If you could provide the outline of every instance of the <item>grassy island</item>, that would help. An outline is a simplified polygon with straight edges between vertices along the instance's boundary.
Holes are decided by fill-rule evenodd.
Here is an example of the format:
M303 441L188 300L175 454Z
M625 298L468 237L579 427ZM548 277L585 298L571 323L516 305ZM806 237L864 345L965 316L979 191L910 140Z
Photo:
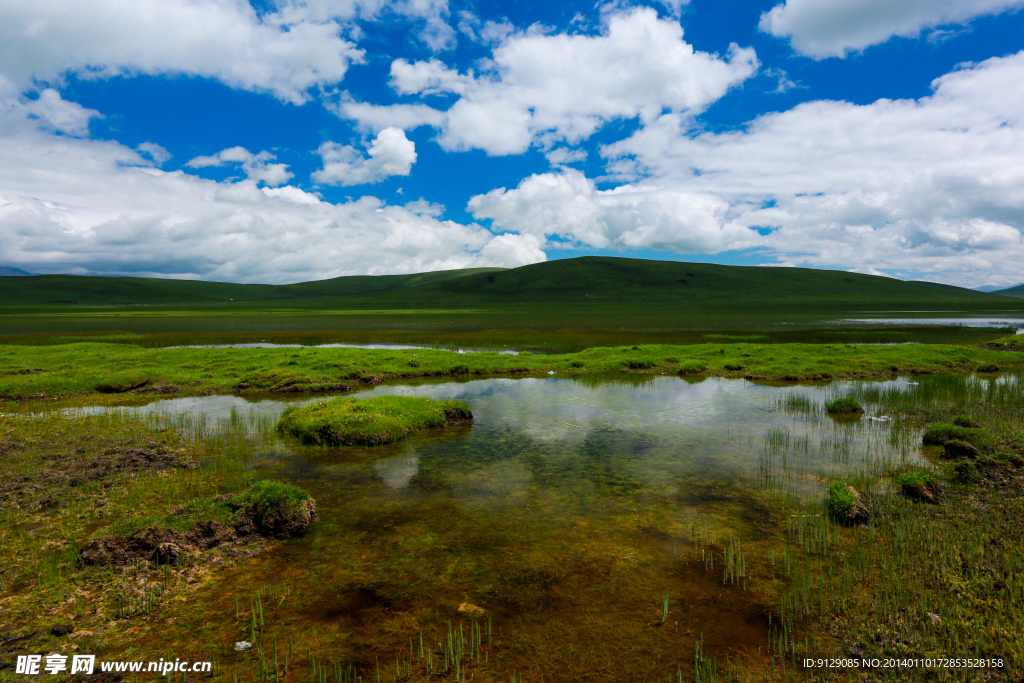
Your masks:
M363 400L342 398L317 403L301 408L290 408L285 411L278 424L279 430L297 437L305 443L335 445L380 445L398 441L414 431L446 427L472 420L473 416L468 405L463 401L456 400L440 401L417 397L385 396Z

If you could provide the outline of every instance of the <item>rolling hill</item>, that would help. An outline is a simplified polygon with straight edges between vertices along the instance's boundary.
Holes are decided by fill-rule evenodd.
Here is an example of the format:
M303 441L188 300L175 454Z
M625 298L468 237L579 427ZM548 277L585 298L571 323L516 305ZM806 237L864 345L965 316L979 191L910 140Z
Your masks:
M1000 295L1015 297L1024 297L1024 283L1012 287L995 291L992 293Z
M882 308L910 306L1015 307L1018 302L999 296L941 284L904 281L876 276L818 269L735 266L604 257L583 257L545 262L512 269L468 269L406 275L351 276L285 285L238 284L177 280L91 276L49 275L0 279L0 300L10 307L154 305L176 307L207 306L229 307L367 308L413 308L438 309L489 307L614 306L652 306L689 308L723 306L875 307Z

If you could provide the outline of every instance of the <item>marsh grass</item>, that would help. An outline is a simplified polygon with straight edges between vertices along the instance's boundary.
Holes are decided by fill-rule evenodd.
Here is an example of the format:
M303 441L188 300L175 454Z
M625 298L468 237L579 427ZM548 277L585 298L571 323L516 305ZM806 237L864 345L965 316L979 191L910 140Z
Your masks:
M970 376L935 377L908 387L863 387L859 395L887 413L909 412L911 419L894 422L892 428L912 440L929 423L942 425L930 431L935 439L964 434L991 448L1010 446L1001 457L989 456L983 468L970 461L947 467L942 501L937 505L920 505L910 493L939 483L944 474L931 467L892 468L890 475L871 474L853 483L871 505L873 517L866 529L833 528L820 508L805 507L789 519L788 532L790 543L781 556L799 558L791 563L781 561L776 550L768 563L781 569L777 576L779 603L772 611L773 650L778 661L811 680L814 672L799 670L800 655L831 651L841 656L853 649L863 656L933 656L960 651L964 656L1004 658L1006 669L992 673L996 680L1013 680L1024 664L1024 639L1020 637L1024 589L1017 577L1024 566L1024 538L1017 522L1024 510L1022 474L1009 456L1020 452L1020 430L1024 420L1020 383L1013 377L982 379ZM968 672L928 670L901 671L902 680L973 680ZM884 485L889 476L908 496L889 496Z

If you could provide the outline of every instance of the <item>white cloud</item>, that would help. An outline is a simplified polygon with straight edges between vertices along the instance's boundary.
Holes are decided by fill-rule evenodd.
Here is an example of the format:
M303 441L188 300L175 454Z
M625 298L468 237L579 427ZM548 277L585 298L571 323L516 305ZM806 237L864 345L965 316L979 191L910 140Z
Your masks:
M545 156L550 164L557 166L586 160L588 155L586 151L582 149L574 149L566 147L559 147L545 151Z
M1017 85L1024 81L1024 53L961 68L935 80L933 95L916 100L881 100L864 106L832 101L807 102L789 111L764 115L739 132L693 134L685 120L666 114L627 140L602 148L614 175L637 186L712 195L729 203L725 224L774 228L761 243L776 258L808 265L837 265L918 274L971 286L996 277L1005 282L1017 282L1024 259L1024 92Z
M278 22L295 23L306 21L324 22L337 20L347 24L358 20L375 21L389 15L412 20L421 25L417 36L433 50L444 50L454 47L455 32L447 23L449 9L447 0L276 0L274 20ZM351 28L352 33L359 33L358 29Z
M381 131L369 146L367 158L352 146L346 146L331 142L324 142L318 150L324 162L323 168L313 173L312 177L315 182L327 185L340 185L344 186L374 183L395 175L408 176L416 159L415 144L406 137L404 131L398 128L390 127Z
M646 8L606 14L603 35L546 35L535 30L511 35L493 50L493 57L482 64L483 73L460 73L435 59L410 63L402 58L391 63L391 84L398 93L408 95L454 94L459 96L438 124L436 109L400 110L408 126L427 124L440 128L439 143L447 150L482 149L493 155L520 154L536 143L544 149L564 140L572 144L588 137L610 120L637 118L650 121L665 109L695 115L755 72L758 64L753 50L733 46L727 59L694 50L684 39L679 23L658 18L656 11ZM342 106L341 113L363 121L389 114L397 118L399 112L374 109L348 110Z
M35 100L22 98L18 104L10 100L8 106L19 109L30 118L36 120L42 128L51 131L77 136L87 136L89 131L89 121L100 116L98 111L84 108L76 103L64 100L56 90L50 89L42 89Z
M340 117L356 121L362 129L378 133L385 128L396 127L405 130L412 130L423 125L441 127L446 119L444 113L423 104L376 105L348 100L343 100L331 108Z
M222 183L177 171L164 173L138 152L113 142L81 139L44 132L21 111L0 105L0 252L9 260L43 272L80 272L184 277L247 282L288 282L355 274L378 274L486 266L517 266L546 259L533 236L495 235L478 225L466 225L436 219L426 206L416 210L386 205L373 196L335 205L294 187L259 188L253 179ZM245 156L236 150L223 156L237 159Z
M22 90L28 89L34 81L53 82L69 71L87 79L127 74L185 74L217 79L233 87L271 93L283 100L299 104L307 100L309 88L341 82L350 63L362 61L362 51L340 36L342 28L336 21L314 21L296 14L289 23L281 14L258 16L249 3L238 0L134 0L128 3L121 0L37 0L0 3L0 70Z
M140 144L136 147L136 151L150 158L156 165L160 165L169 160L172 156L166 149L155 143L149 142L145 142Z
M541 238L552 235L594 248L653 249L671 250L684 253L714 253L726 250L752 247L760 244L758 233L728 220L729 203L715 195L653 185L626 185L600 192L581 172L566 168L562 172L533 175L522 181L517 188L510 190L502 188L471 198L468 208L477 219L491 219L494 225L504 229Z
M507 18L500 21L482 20L469 11L461 11L459 15L458 30L472 41L485 45L495 45L502 42L515 32L515 27Z
M257 182L263 182L270 186L282 185L292 178L293 174L288 171L286 164L276 163L267 163L276 157L267 151L263 151L258 154L253 154L243 147L238 146L225 149L212 156L201 156L193 158L186 165L193 168L218 167L234 163L240 164L248 179Z
M1024 0L786 0L761 16L760 29L775 36L789 38L795 51L815 58L844 57L849 51L856 51L884 42L894 36L913 37L919 35L923 30L949 24L963 24L979 16L999 13L1024 6Z

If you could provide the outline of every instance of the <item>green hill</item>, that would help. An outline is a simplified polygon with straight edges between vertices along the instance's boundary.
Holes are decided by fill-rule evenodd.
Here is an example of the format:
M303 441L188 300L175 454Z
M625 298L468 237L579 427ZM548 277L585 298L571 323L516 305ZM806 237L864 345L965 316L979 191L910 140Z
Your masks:
M942 284L903 281L884 277L845 272L801 268L747 267L603 257L582 257L535 264L494 273L469 275L410 290L394 290L380 293L376 299L412 302L443 296L446 300L475 305L543 304L588 302L592 303L690 306L718 304L739 305L821 305L990 304L999 300L995 296Z
M437 309L490 307L613 306L645 307L786 306L844 308L873 307L938 306L1015 308L1016 304L1004 297L941 284L913 282L846 272L799 268L748 267L604 257L584 257L540 263L513 269L469 269L405 275L352 276L286 285L251 285L178 280L89 276L51 275L0 279L0 298L8 307L91 306L146 304L169 306L217 305L222 307L377 308L414 308Z
M290 302L327 297L350 297L431 284L450 279L497 270L483 268L400 275L370 276L351 276L285 285L245 284L150 278L66 275L45 275L0 279L0 300L11 306L81 305L86 306L131 305L160 305L183 306L198 304L223 304L233 302L237 305L272 302Z
M991 293L1005 296L1018 297L1024 297L1024 283L1007 289L997 290Z

